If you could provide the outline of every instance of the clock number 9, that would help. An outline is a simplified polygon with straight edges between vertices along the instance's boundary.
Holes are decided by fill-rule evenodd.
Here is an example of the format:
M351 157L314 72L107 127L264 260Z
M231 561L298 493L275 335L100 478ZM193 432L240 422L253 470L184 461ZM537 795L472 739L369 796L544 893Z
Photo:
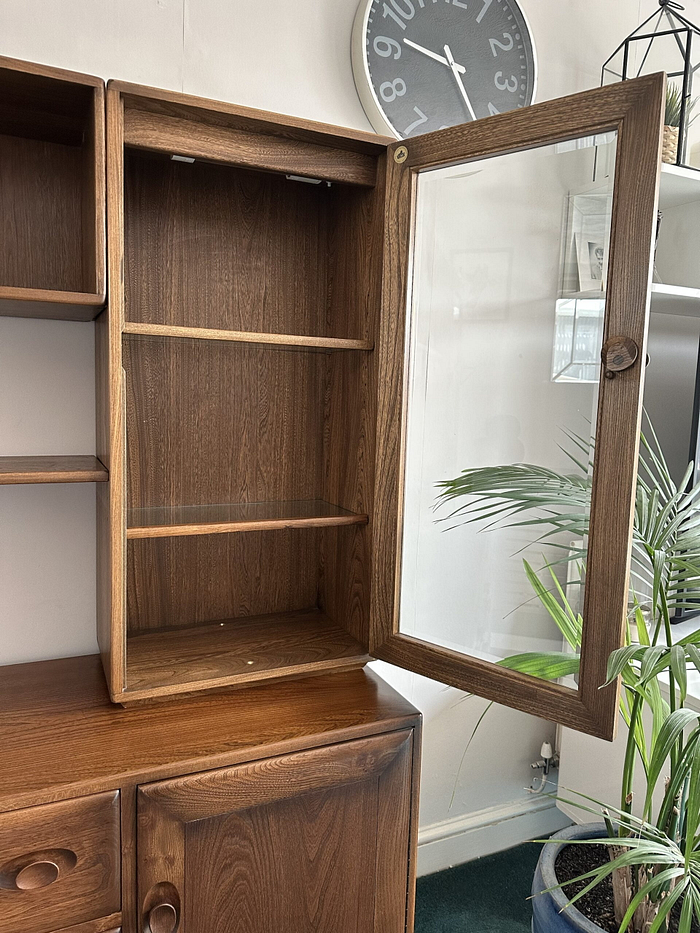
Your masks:
M512 93L518 90L518 78L513 74L509 80L504 78L502 71L497 71L494 77L495 86L500 90L506 90Z
M393 81L386 81L380 85L380 95L385 102L391 102L397 98L405 95L407 88L403 79L398 78Z
M394 51L393 57L395 60L400 58L402 49L398 41L394 39L382 36L376 36L373 45L376 54L382 57L391 57Z

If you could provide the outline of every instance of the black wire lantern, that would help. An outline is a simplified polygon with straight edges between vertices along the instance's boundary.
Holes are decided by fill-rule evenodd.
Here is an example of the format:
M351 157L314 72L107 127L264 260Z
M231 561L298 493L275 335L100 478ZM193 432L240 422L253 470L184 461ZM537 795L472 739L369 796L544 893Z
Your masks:
M623 41L602 67L602 84L607 84L665 70L668 76L668 86L663 154L664 161L680 165L687 165L689 150L689 131L696 115L695 110L697 99L693 94L693 83L696 71L700 68L700 30L681 13L685 8L674 0L658 0L660 7Z

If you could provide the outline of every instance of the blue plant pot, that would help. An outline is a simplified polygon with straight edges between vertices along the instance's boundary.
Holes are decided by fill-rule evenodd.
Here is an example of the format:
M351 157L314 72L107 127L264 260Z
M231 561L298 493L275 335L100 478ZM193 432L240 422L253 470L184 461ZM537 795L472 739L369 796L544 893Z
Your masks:
M555 834L552 838L561 840L561 844L551 842L544 845L537 866L532 887L533 933L602 933L602 928L588 919L574 906L562 911L568 901L568 897L559 888L543 895L541 892L559 883L554 869L557 856L565 842L570 840L608 836L604 823L590 823L568 827Z

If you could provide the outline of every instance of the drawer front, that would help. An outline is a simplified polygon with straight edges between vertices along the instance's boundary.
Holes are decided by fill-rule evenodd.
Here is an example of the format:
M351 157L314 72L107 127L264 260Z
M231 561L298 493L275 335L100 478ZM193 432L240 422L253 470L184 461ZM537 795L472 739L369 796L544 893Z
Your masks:
M119 794L117 791L0 814L0 933L49 933L117 913L120 909L120 849Z

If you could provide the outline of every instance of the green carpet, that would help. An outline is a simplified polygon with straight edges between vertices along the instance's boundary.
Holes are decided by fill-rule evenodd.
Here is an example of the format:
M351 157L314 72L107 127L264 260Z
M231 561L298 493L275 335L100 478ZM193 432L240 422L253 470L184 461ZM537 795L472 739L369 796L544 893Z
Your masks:
M535 868L541 846L534 844L524 844L509 850L418 879L417 888L415 933L531 933L531 908L528 900Z

